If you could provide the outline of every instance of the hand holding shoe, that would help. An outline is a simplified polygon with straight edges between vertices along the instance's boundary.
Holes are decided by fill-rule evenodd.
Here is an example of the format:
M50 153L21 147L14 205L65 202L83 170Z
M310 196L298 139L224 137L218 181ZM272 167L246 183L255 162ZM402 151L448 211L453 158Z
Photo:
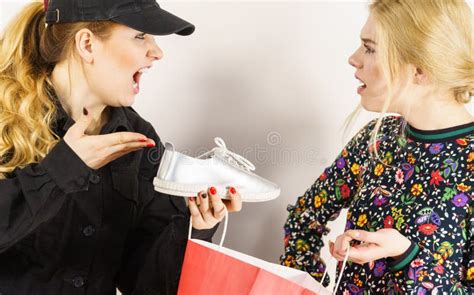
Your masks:
M228 195L231 200L222 200L220 196L218 195L215 187L211 187L205 192L200 192L197 197L189 197L189 208L192 218L192 227L199 230L213 228L218 223L222 221L225 215L225 211L232 212L239 212L242 207L242 202L240 194L232 186L228 190Z

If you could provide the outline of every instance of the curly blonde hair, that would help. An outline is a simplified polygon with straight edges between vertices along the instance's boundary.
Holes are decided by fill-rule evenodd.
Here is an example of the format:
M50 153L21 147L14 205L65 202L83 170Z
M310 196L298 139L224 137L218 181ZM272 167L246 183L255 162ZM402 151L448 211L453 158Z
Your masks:
M52 126L55 120L56 112L56 105L51 99L53 86L49 77L57 63L68 58L74 54L74 36L80 30L86 28L102 39L106 39L115 23L109 21L68 23L45 26L45 16L43 2L34 2L26 6L5 28L5 33L0 39L0 179L4 179L17 168L22 168L30 164L40 162L59 141L59 136L54 133Z

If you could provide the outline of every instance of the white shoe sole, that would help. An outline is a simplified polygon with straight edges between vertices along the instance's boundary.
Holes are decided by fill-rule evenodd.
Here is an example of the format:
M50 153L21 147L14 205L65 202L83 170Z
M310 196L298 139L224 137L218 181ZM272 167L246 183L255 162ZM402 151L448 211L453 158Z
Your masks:
M197 196L198 192L207 191L208 186L199 185L181 184L167 181L155 178L153 182L155 190L162 193L172 195L186 197L192 197ZM274 191L266 193L255 193L251 194L247 193L241 193L242 202L260 202L269 201L277 198L280 194L280 189ZM221 194L222 188L217 187L218 193L221 198L226 199L230 199L226 191L225 194Z

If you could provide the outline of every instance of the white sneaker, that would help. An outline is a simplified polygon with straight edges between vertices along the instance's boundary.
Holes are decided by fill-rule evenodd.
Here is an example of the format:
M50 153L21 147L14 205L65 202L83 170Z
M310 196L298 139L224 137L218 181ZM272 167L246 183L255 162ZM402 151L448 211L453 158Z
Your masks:
M165 143L165 149L157 175L154 180L155 190L167 194L186 197L191 197L195 196L202 191L207 191L208 187L213 186L217 189L218 195L229 200L228 189L231 185L237 190L244 202L259 202L271 200L277 198L280 193L280 188L275 184L251 172L255 170L255 166L249 161L243 157L228 150L223 140L219 137L215 138L216 147L197 158L190 157L175 151L174 146L169 143Z

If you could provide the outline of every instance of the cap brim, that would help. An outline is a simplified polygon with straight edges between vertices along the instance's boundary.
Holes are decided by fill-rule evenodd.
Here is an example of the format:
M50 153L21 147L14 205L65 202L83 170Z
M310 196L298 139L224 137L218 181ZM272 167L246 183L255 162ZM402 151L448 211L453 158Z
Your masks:
M176 33L183 36L192 34L195 30L195 26L188 22L158 7L154 7L138 12L119 16L112 19L112 20L142 32L153 35L168 35Z

